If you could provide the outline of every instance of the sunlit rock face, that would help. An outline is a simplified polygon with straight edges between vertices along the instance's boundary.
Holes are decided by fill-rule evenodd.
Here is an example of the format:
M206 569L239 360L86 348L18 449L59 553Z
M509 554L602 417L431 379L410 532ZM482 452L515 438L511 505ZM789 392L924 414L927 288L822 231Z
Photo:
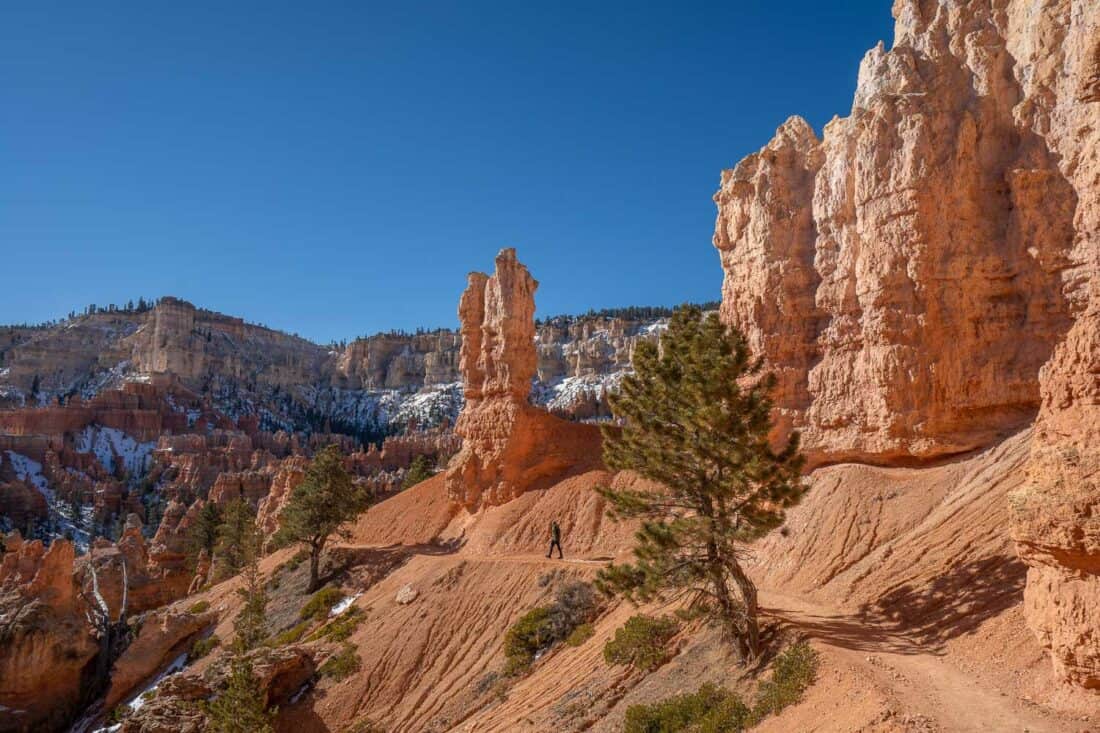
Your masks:
M1016 498L1017 533L1023 558L1032 566L1027 601L1031 624L1051 650L1060 675L1079 684L1100 687L1100 620L1085 610L1100 602L1100 489L1093 479L1100 411L1097 263L1100 251L1100 6L1091 0L897 0L894 46L869 50L861 65L851 114L828 123L820 137L799 117L784 122L770 143L722 175L714 240L725 272L721 317L741 328L778 377L779 431L801 430L812 463L853 460L891 464L935 458L991 444L1037 419L1029 484Z
M581 470L586 466L584 456L592 456L588 463L598 463L599 432L593 427L565 422L527 402L537 363L535 341L534 294L538 284L516 257L514 249L503 249L496 257L494 274L471 273L459 305L462 345L460 359L465 405L455 427L463 441L462 448L450 463L446 476L447 491L453 500L470 509L502 503L561 476L563 472Z

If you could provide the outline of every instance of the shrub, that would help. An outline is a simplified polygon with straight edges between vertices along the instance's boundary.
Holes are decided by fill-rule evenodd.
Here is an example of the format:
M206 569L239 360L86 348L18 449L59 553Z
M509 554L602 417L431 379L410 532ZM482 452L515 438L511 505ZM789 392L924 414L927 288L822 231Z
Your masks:
M763 681L758 689L754 712L760 719L772 714L776 714L784 708L800 700L804 692L815 681L818 664L817 654L807 642L802 641L788 647L776 656L770 680Z
M596 597L591 584L579 581L573 581L564 584L557 589L554 602L550 609L550 624L553 641L565 639L579 626L593 620L597 609Z
M330 586L326 586L315 593L300 611L300 618L304 620L311 619L321 619L327 616L334 606L344 599L344 594L337 588Z
M593 637L595 633L594 626L590 623L585 623L576 627L569 636L565 640L568 645L572 647L576 647L580 646Z
M592 636L594 632L588 622L595 617L598 608L595 594L590 584L578 580L559 586L552 605L536 607L518 619L507 631L504 643L506 661L505 674L514 675L526 669L538 655L560 641L567 640L582 626L588 626L587 630L581 632L570 644L577 646Z
M365 614L357 607L353 606L346 611L311 635L308 640L326 639L335 642L345 641L365 619Z
M220 639L215 634L211 636L199 639L194 642L190 654L192 660L204 657L220 645Z
M711 684L705 684L697 692L678 695L656 703L633 705L627 709L622 733L675 733L688 730L704 733L732 733L743 730L753 724L752 712L736 694Z
M339 681L345 679L361 669L361 661L355 647L350 644L344 644L341 651L328 658L319 669L321 675Z
M510 627L506 633L504 644L504 651L507 662L508 673L515 673L530 665L538 654L553 643L553 630L551 608L543 606L533 609L525 614Z
M193 604L188 610L189 613L193 615L198 615L206 612L210 607L209 601L205 600L200 600Z
M273 637L269 644L276 647L298 642L310 628L312 622L308 621L303 621Z
M679 628L675 619L666 616L657 618L643 615L636 615L628 619L625 625L617 630L613 639L609 640L604 648L604 657L609 664L618 665L627 664L646 672L651 671L665 662L669 656L666 646Z

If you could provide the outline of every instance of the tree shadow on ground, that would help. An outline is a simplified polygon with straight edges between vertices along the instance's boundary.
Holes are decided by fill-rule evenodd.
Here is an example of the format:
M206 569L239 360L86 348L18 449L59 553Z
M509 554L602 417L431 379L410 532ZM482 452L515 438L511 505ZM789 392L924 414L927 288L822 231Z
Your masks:
M903 654L917 654L926 652L903 635L869 624L866 619L857 614L826 615L782 609L762 608L762 612L796 629L810 638L817 639L834 646L850 650L888 652Z
M769 615L831 645L851 650L917 654L941 651L946 642L965 634L973 633L983 622L1001 613L1021 601L1026 578L1026 566L1016 557L1000 555L960 565L926 583L914 581L897 585L872 602L863 604L854 614L833 614L783 609L762 609Z
M986 620L1021 602L1026 579L1026 565L1016 556L998 555L957 566L926 584L909 583L898 585L871 603L864 604L860 609L861 615L869 620L876 621L924 646L939 648L952 639L972 633Z

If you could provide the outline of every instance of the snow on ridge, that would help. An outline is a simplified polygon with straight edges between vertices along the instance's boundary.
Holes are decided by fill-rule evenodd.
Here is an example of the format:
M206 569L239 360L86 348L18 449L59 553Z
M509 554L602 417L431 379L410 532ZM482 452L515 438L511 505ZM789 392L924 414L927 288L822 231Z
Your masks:
M116 458L121 460L123 468L131 475L143 474L148 470L152 453L156 445L156 441L139 442L119 429L92 425L88 425L77 435L75 441L75 450L80 453L94 453L99 461L108 472L116 472Z
M6 453L19 480L31 483L41 493L48 503L52 503L54 499L54 493L49 487L48 481L42 472L42 464L22 454L7 449Z

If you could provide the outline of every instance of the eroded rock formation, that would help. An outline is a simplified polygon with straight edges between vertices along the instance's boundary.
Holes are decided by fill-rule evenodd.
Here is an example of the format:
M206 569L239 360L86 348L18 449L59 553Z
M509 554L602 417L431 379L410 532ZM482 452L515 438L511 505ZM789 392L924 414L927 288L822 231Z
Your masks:
M8 538L6 552L0 565L0 723L2 730L24 730L42 726L59 729L75 711L80 694L84 668L95 656L99 648L85 626L77 585L73 574L75 553L71 542L56 540L47 551L40 541L25 542L16 535Z
M1051 648L1061 676L1087 686L1100 686L1100 624L1094 611L1100 601L1100 488L1092 478L1100 414L1100 333L1097 265L1100 258L1100 8L1093 0L975 0L897 0L895 46L873 48L862 61L851 115L828 123L820 140L800 117L786 121L769 144L722 175L714 240L725 271L722 317L741 328L778 376L777 402L782 429L800 429L812 462L847 460L892 463L933 458L989 445L1039 418L1028 485L1016 498L1021 553L1032 567L1027 595L1030 623Z
M516 257L514 249L503 249L496 257L494 275L472 272L459 304L462 341L460 365L466 402L455 429L463 439L463 446L447 468L446 483L450 497L468 508L500 504L558 477L566 470L583 470L577 463L577 456L597 454L592 463L598 463L599 433L594 427L569 423L527 403L536 367L534 294L538 284Z

